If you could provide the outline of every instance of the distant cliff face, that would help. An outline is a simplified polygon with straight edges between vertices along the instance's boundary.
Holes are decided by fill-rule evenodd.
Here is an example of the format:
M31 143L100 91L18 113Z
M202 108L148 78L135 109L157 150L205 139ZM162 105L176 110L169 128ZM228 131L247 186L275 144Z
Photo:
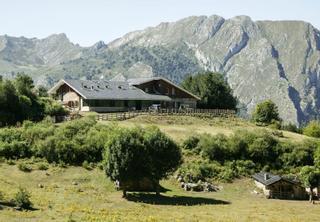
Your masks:
M71 43L64 34L54 35L42 40L35 39L17 38L5 36L0 37L0 74L11 77L13 72L22 71L32 74L38 84L51 84L58 79L63 77L76 78L110 78L120 73L126 76L148 76L157 75L164 76L176 82L180 82L186 75L196 73L204 70L215 71L223 73L243 107L250 113L257 103L266 99L272 99L279 107L280 115L286 122L301 123L318 116L320 105L320 79L320 32L308 23L297 21L262 21L254 22L249 17L243 16L227 19L217 16L189 17L173 23L162 23L156 27L130 33L106 45L101 41L91 47L83 48Z

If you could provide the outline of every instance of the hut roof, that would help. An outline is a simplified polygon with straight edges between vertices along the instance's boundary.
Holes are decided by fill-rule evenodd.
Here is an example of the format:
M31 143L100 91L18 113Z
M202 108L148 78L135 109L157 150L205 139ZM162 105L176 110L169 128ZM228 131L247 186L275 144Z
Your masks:
M290 183L297 184L298 182L298 181L285 178L279 175L275 175L267 172L261 172L254 174L252 177L257 181L265 185L266 186L271 185L281 180L283 180Z

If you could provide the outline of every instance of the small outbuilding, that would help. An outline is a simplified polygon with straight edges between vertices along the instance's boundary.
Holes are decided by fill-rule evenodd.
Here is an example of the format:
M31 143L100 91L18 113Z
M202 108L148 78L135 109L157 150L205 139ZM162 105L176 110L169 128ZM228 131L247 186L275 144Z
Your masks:
M262 190L264 194L267 198L282 199L307 199L308 196L306 191L304 187L301 185L299 181L283 177L278 175L274 175L270 173L265 172L261 172L256 174L255 175L254 173L253 178L255 181L256 186Z

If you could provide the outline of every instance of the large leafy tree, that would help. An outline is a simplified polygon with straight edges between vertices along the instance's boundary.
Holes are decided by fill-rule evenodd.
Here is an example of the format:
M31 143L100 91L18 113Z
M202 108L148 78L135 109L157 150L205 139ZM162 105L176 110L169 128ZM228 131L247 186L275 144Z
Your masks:
M152 176L155 180L159 180L165 177L177 168L181 162L181 152L179 148L176 143L157 128L155 127L150 127L145 130L144 137L144 143L148 152L151 164L151 172Z
M278 108L275 103L271 100L265 100L257 105L253 113L252 117L255 122L259 123L268 124L272 123L272 121L280 121L279 112L278 113Z
M66 113L62 107L62 106L49 99L50 98L39 97L35 91L33 82L32 78L24 74L18 74L16 78L12 81L8 80L4 80L0 79L0 126L5 125L13 125L18 122L21 122L25 120L33 120L35 121L43 119L44 115L49 115L64 114Z
M19 95L19 97L20 105L23 111L18 118L23 120L26 119L35 120L39 120L43 118L44 116L44 107L42 103L40 102L38 97L35 92L34 88L34 84L32 79L31 77L27 75L22 73L23 74L18 74L14 81L14 84Z
M30 98L36 97L35 96L35 95L32 91L34 87L34 85L33 81L31 77L25 74L21 73L20 72L17 76L14 81L15 85L16 88L19 94L22 95L26 96Z
M305 187L310 189L309 196L309 201L312 202L313 202L313 189L318 186L320 185L320 170L314 166L305 166L301 168L300 174L300 178L302 182Z
M314 162L315 166L317 166L320 170L320 146L318 146L314 153Z
M201 101L198 103L198 107L203 108L231 109L235 109L237 104L237 100L233 95L230 87L224 79L223 75L218 73L206 72L208 73L198 74L194 76L188 76L181 84L183 88L187 90L200 97Z
M40 97L48 97L49 95L47 91L49 90L47 88L43 86L39 86L37 89L37 95Z
M314 121L310 121L304 129L303 127L303 134L309 136L313 137L320 138L320 122L318 121L312 120Z
M19 120L19 114L21 114L21 112L19 98L18 94L14 86L11 81L7 80L0 82L0 126L3 125L12 124Z
M156 190L157 194L159 194L159 180L163 178L178 167L181 162L181 153L180 149L172 140L155 128L150 128L146 130L139 128L132 129L120 129L113 133L106 145L106 150L104 154L104 158L106 173L112 180L120 182L120 186L123 191L124 196L126 196L126 191L134 189L136 187L130 187L130 184L134 184L138 181L148 180Z

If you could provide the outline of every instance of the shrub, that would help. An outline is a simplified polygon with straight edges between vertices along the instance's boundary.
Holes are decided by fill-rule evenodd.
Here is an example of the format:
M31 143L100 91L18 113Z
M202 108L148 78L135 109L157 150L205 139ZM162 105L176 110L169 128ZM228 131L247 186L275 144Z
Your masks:
M296 125L292 123L287 123L289 124L285 124L281 126L282 131L283 130L292 132L297 133L301 133L301 129L296 126Z
M104 168L104 164L101 162L100 162L96 165L98 169L103 170Z
M249 160L237 160L235 161L227 162L225 165L229 167L229 168L233 170L233 171L237 177L242 176L249 176L253 174L256 170L256 165L253 161Z
M15 128L11 127L13 128L0 128L0 157L4 157L8 159L10 158L13 159L29 157L31 156L31 151L27 143L23 140L22 135L22 130L19 128Z
M275 138L267 133L263 133L262 135L258 135L260 136L254 140L250 145L249 143L248 149L249 159L251 159L254 163L262 165L268 163L273 163L277 156L276 149L278 142Z
M237 177L236 171L235 173L231 168L227 167L223 167L223 169L218 176L218 179L221 181L226 182L230 182L235 178Z
M63 106L53 99L48 97L44 97L40 98L40 100L41 103L44 107L44 113L45 115L54 116L63 116L68 114L69 112Z
M209 163L205 162L201 162L199 165L199 175L201 180L206 180L206 178L217 178L217 177L221 171L221 165L217 163L213 162Z
M233 155L235 157L238 159L248 159L248 146L254 139L252 134L246 131L241 131L237 130L233 135L229 137L228 144L230 151Z
M316 148L312 142L304 141L304 142L297 144L289 144L289 148L287 144L282 144L282 152L283 152L280 156L280 158L283 163L284 167L289 168L293 168L308 165L313 165L313 154Z
M189 137L183 142L182 147L185 149L190 150L194 150L197 146L200 140L201 139L197 136L191 136Z
M277 120L273 120L275 119L271 120L271 124L268 126L272 129L278 130L281 129L281 122Z
M62 168L66 168L68 166L64 161L60 160L59 161L57 165L58 167Z
M192 182L196 183L200 180L205 181L208 179L218 179L218 176L223 169L223 168L219 163L200 160L201 161L183 164L181 168L179 168L178 173L178 174L182 176L185 182Z
M42 121L38 123L34 123L29 121L25 121L22 126L22 131L21 136L22 140L26 142L31 148L33 153L34 151L35 153L34 147L39 140L44 140L48 137L54 135L56 129L50 118L47 118Z
M253 174L255 172L256 168L255 169L256 165L250 160L239 160L235 161L231 161L227 162L223 165L222 169L218 175L217 177L219 181L230 182L235 178L237 178L241 176L249 176Z
M313 137L320 138L320 122L318 121L312 121L307 124L307 125L303 130L303 134L308 136Z
M48 169L49 168L49 164L45 162L41 162L37 164L38 171L39 170L44 171Z
M85 160L82 164L82 167L86 169L87 170L92 170L92 166L89 162Z
M14 199L14 203L15 203L17 207L19 207L23 209L30 209L32 207L32 203L30 199L30 193L25 189L20 187L18 192L15 194Z
M116 131L117 127L117 126L113 125L107 126L103 125L95 125L94 127L90 128L91 129L87 132L83 142L81 150L85 152L86 157L85 159L89 162L98 162L102 160L102 155L104 148L105 145L113 131Z
M18 164L18 168L20 171L27 172L31 172L32 170L32 166L23 162L22 162Z
M198 148L201 150L202 156L209 159L210 160L215 160L220 162L224 162L226 159L230 158L230 151L228 148L228 141L227 137L222 134L220 134L215 136L207 135L202 136L198 144Z
M15 165L15 161L11 159L7 159L6 163L9 165Z
M29 157L31 156L31 152L28 146L27 145L24 141L13 141L9 143L7 142L1 142L0 140L0 156L4 157L8 159L10 158L13 159L24 158Z
M46 133L46 137L43 139L37 138L33 143L33 151L35 156L46 158L48 162L64 162L64 163L80 165L85 161L92 162L97 162L102 160L102 151L110 133L110 131L115 130L107 126L98 126L93 118L82 118L82 119L69 122L61 125L60 127ZM32 136L28 137L32 139Z
M278 130L274 130L273 132L272 130L272 135L278 137L283 138L284 137L283 132Z

